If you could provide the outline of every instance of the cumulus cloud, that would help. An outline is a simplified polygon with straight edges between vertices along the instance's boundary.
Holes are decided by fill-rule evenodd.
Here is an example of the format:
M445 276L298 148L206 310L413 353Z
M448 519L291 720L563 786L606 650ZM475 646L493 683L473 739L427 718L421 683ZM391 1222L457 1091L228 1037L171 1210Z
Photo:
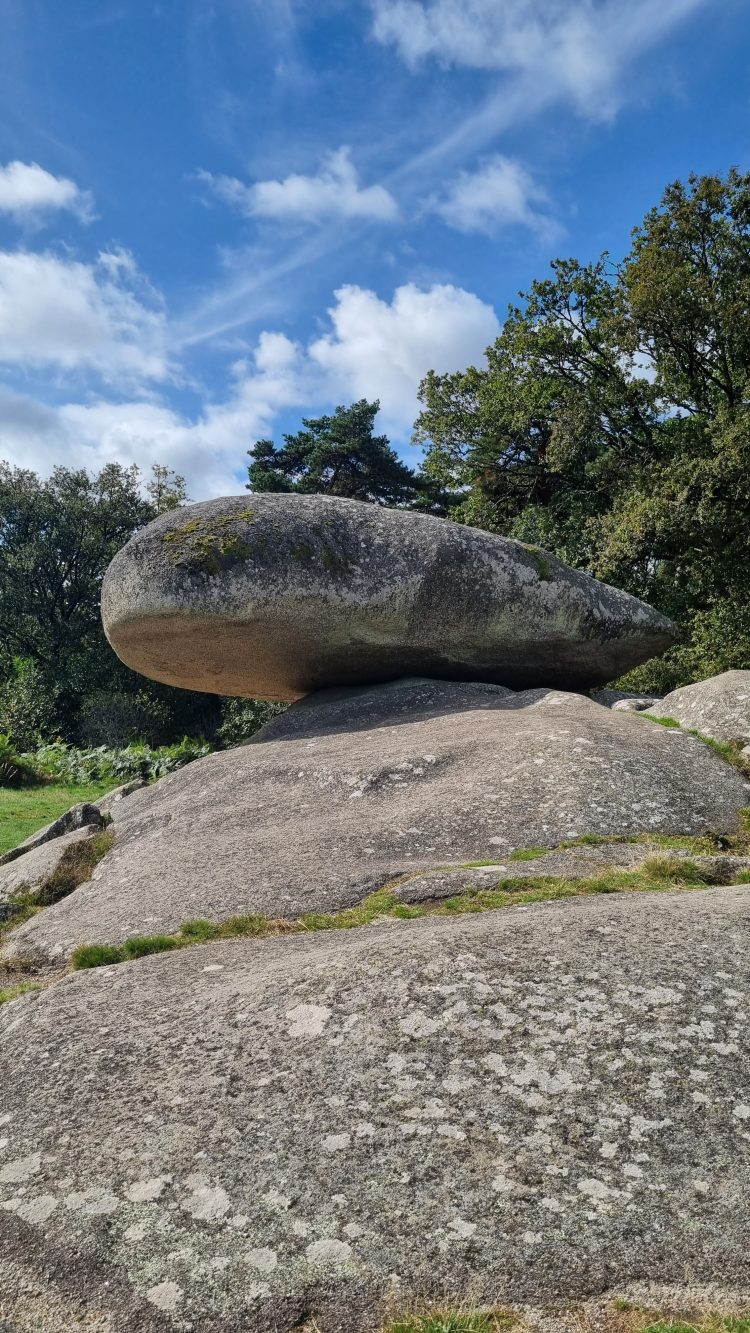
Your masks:
M398 214L396 202L387 189L381 185L362 186L348 147L344 146L326 157L317 175L292 174L281 180L266 180L247 185L236 178L201 172L199 178L208 184L217 195L247 216L285 221L320 222L334 218L392 221Z
M166 321L162 306L138 276L134 261L126 252L102 253L95 264L80 263L50 252L0 251L0 363L34 368L53 367L66 371L94 371L109 381L125 378L164 379L168 372Z
M453 285L434 285L424 291L412 283L397 288L391 302L384 301L373 292L356 286L345 286L335 293L336 304L328 311L332 328L309 345L308 360L324 375L331 399L379 398L385 427L402 440L408 433L416 415L418 384L430 368L442 373L460 368L480 358L500 330L494 310L474 294Z
M192 499L238 492L245 481L246 451L256 439L271 435L281 412L308 416L359 397L381 398L383 427L397 440L407 439L417 410L417 385L429 368L446 372L478 359L499 329L494 311L471 292L442 284L423 290L411 284L397 288L390 302L353 285L339 290L328 313L330 328L304 346L273 330L262 333L251 356L233 364L230 388L223 402L208 403L193 420L167 405L142 396L129 400L100 399L48 407L24 395L0 391L0 436L3 458L47 474L58 461L95 470L110 461L137 464L145 471L157 460L185 474Z
M590 115L610 115L617 101L615 85L624 64L642 49L651 45L707 0L662 0L658 7L650 0L572 0L472 0L372 0L374 37L381 43L393 46L412 69L431 57L445 66L463 66L518 75L533 81L544 80L548 96L564 96Z
M449 186L445 194L431 201L430 210L439 214L449 226L463 232L482 232L492 235L500 228L510 226L527 227L548 240L556 230L556 225L545 209L549 202L546 193L519 162L502 155L496 155L483 162L475 172L462 171Z
M0 214L8 215L18 223L28 222L37 223L48 215L63 210L72 212L84 223L93 219L93 203L89 193L81 190L73 181L64 177L56 177L35 163L26 163L16 160L0 167Z

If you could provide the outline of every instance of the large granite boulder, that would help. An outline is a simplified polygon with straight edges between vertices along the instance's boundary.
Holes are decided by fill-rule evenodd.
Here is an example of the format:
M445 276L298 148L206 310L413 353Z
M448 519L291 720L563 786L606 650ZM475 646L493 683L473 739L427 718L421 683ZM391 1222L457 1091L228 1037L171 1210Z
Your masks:
M750 888L680 894L620 896L290 938L217 944L69 977L37 996L29 995L0 1008L0 1320L13 1330L92 1328L119 1333L289 1333L314 1327L328 1333L374 1333L384 1314L425 1298L538 1307L599 1292L627 1295L632 1281L671 1285L672 1306L710 1285L715 1307L750 1289L747 1207L750 1190L750 949Z
M750 742L750 670L730 670L713 677L675 690L653 704L647 711L655 716L672 718L685 728L694 729L706 736L718 741L733 741Z
M541 690L514 693L495 685L413 680L361 689L324 692L299 702L271 722L247 745L206 757L133 794L115 808L115 845L84 885L16 930L5 948L15 956L57 960L84 942L121 942L133 935L175 932L185 921L196 917L219 921L245 912L285 919L352 906L399 874L486 858L499 861L519 847L551 846L583 834L732 832L739 827L738 809L750 805L750 785L697 738L657 726L637 715L613 712L580 695Z
M440 678L495 682L518 688L538 686L584 689L611 679L669 647L675 636L674 625L642 602L571 569L550 554L478 530L427 516L316 495L261 494L213 500L163 515L136 535L111 563L102 590L102 617L110 643L127 666L167 684L222 694L288 700L325 687L386 680L416 674Z

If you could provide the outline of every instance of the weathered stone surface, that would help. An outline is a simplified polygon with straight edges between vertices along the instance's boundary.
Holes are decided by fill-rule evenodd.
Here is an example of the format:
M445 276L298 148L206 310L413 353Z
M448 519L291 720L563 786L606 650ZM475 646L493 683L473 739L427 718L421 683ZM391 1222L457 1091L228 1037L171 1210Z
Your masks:
M8 864L49 842L73 831L92 826L101 826L104 822L98 805L87 803L80 803L67 811L55 821L34 833L17 846L0 856L0 866Z
M113 560L102 587L102 616L111 646L128 666L168 684L223 694L290 700L321 688L386 680L417 674L439 678L490 681L524 689L533 686L584 688L610 679L667 648L676 634L672 623L638 600L573 570L546 552L444 520L331 497L264 494L210 501L164 515L136 535Z
M36 892L50 875L54 873L68 848L87 839L98 830L99 825L89 825L60 836L29 851L22 857L0 868L0 921L13 914L12 898L23 891Z
M648 711L656 716L673 718L683 727L696 730L718 741L750 741L750 670L731 670L700 682L677 689L658 701Z
M563 1301L640 1282L711 1284L720 1292L750 1290L746 1221L750 1182L750 889L740 888L681 894L621 896L292 938L213 945L67 978L40 995L23 997L0 1011L0 1297L25 1329L55 1301L79 1299L82 1311L100 1312L108 1333L288 1333L312 1318L323 1333L373 1333L383 1307L431 1294L491 1303Z
M606 688L592 692L591 697L598 703L606 707L615 708L625 711L642 711L658 701L656 696L647 696Z
M102 815L115 815L121 801L146 785L145 779L135 779L116 788L97 799L96 806Z
M583 834L731 832L739 827L738 809L750 804L750 786L700 740L631 715L612 712L581 696L541 690L515 694L498 686L414 680L368 688L326 692L300 702L269 723L250 744L199 760L130 796L117 812L115 846L76 893L18 928L5 948L16 955L55 959L87 941L121 942L131 935L176 930L191 917L219 920L248 911L281 918L348 907L409 870L505 856L519 847L554 845Z

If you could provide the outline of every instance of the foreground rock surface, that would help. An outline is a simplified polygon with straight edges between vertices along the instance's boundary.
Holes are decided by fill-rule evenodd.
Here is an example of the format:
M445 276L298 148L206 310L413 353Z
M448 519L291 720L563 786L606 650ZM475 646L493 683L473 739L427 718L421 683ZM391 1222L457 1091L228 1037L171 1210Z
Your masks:
M15 1333L66 1299L107 1333L287 1333L313 1319L320 1333L373 1333L382 1311L430 1295L492 1303L567 1300L639 1282L712 1284L719 1294L750 1290L746 1224L750 1179L750 888L677 895L633 895L264 941L237 941L71 976L38 996L29 995L0 1009L0 1306Z
M610 680L672 644L676 629L667 619L638 600L569 568L550 554L481 531L429 517L331 497L263 494L209 501L162 516L139 533L115 557L105 577L102 595L103 624L113 648L129 667L168 684L223 694L289 700L322 688L392 679L417 674L440 678L496 682L517 688L544 686L583 688Z
M714 740L750 742L750 670L731 670L706 680L677 689L653 704L648 710L653 715L672 718L688 729L694 729Z
M581 696L541 690L515 694L498 686L431 681L406 681L370 689L328 692L301 702L266 726L253 743L194 762L113 807L115 845L86 884L15 931L5 950L13 955L55 961L85 942L121 942L130 936L176 931L185 920L200 917L216 921L247 912L291 918L353 906L395 877L416 869L504 856L519 847L548 846L584 834L735 832L740 808L750 804L750 786L701 741L630 714L612 712Z
M0 921L12 916L16 908L13 902L15 896L24 893L35 893L56 870L69 848L89 839L101 826L97 823L61 835L53 840L44 842L28 851L24 855L0 868Z

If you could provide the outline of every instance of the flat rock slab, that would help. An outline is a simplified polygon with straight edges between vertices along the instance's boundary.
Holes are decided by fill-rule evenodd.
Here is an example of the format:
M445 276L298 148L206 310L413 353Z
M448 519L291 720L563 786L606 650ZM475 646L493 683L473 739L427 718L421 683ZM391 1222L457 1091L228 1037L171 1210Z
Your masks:
M313 1317L322 1333L372 1333L384 1308L427 1296L500 1304L575 1300L628 1282L712 1284L723 1293L750 1289L747 1213L750 1181L750 888L728 888L690 894L620 896L291 938L212 945L69 977L0 1009L0 1301L31 1320L60 1294L108 1318L107 1333L192 1329L196 1333L286 1333Z
M258 495L212 500L161 516L136 535L114 559L102 585L102 616L109 641L126 665L159 681L191 689L268 699L293 699L322 688L392 679L417 674L440 678L495 682L518 688L545 686L584 688L610 680L669 647L677 633L672 623L642 602L570 568L548 553L475 529L427 516L322 496Z
M100 826L96 824L78 829L41 844L24 855L0 868L0 921L13 915L13 897L24 891L35 893L57 868L68 848L91 837Z
M750 804L750 786L701 741L630 714L612 712L581 696L541 690L515 694L498 686L428 681L409 681L367 689L332 692L304 700L268 724L251 743L193 763L128 797L117 812L115 846L76 893L17 928L5 953L56 962L84 942L121 942L130 936L175 931L189 918L221 920L243 913L292 918L356 905L370 892L412 870L506 856L520 847L549 846L585 834L732 832L739 828L739 809Z
M750 742L750 670L731 670L697 683L677 689L654 703L648 710L652 715L672 718L685 728L697 730L702 734L718 741Z

